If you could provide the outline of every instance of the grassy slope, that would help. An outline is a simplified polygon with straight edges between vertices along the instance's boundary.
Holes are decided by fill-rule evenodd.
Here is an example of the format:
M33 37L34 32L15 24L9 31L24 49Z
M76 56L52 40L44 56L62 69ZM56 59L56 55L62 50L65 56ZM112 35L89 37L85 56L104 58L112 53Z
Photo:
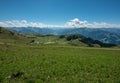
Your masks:
M59 83L80 82L89 82L94 83L98 82L107 83L115 83L120 82L120 57L120 50L104 49L90 49L86 47L82 48L73 47L71 46L67 47L41 45L40 46L36 45L31 46L25 45L23 46L15 45L13 46L8 46L6 50L0 51L0 81L4 83L8 82L11 83L35 83L33 82L42 83L40 82L49 83L47 82L51 83L55 82Z
M5 29L1 27L0 28L0 44L3 43L13 43L11 44L18 43L23 43L21 44L26 43L30 41L28 38L21 34L15 33L11 31Z
M50 44L65 45L79 46L90 47L118 47L116 45L112 44L106 44L101 42L97 40L94 40L90 38L87 38L81 35L75 34L71 35L62 35L58 36L52 35L27 35L27 36L35 41L32 43L42 44Z
M50 35L49 36L45 35L38 36L32 35L34 36L30 35L27 35L27 38L28 36L31 40L32 39L36 41L33 43L46 44L50 44L57 45L68 46L72 46L70 45L75 46L80 46L84 47L89 46L87 44L83 43L80 41L78 40L80 39L76 39L69 41L68 42L66 38L68 35L64 35L67 36L63 38L60 38L60 36ZM97 47L101 47L98 45L94 46Z
M56 41L56 43L54 44L27 44L23 42L27 39L22 38L23 36L18 35L18 36L2 35L2 38L0 38L0 82L5 83L35 83L35 82L39 83L43 82L46 83L70 83L68 82L74 83L89 82L94 83L98 82L107 83L119 83L120 81L120 54L120 49L110 48L99 48L79 47L74 47L70 45L65 43L67 41L63 39L59 40L58 37L53 36L41 37L35 37L35 41L43 42L47 42ZM72 44L78 44L77 40L73 41L72 40ZM85 45L80 43L79 46L83 45L84 46ZM21 40L17 37L20 36ZM9 33L10 32L6 33L9 34ZM20 42L23 41L22 43Z

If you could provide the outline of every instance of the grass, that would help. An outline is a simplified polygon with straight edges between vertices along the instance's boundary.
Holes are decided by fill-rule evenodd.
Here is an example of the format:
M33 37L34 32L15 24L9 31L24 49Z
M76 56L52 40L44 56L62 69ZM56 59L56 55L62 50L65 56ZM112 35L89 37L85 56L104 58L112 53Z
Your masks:
M2 50L0 52L0 82L3 83L119 83L120 81L120 51L118 48L117 50L113 48L107 49L102 48L100 49L96 48L92 49L88 47L79 48L79 47L68 46L64 46L44 45L27 45L12 44L5 46L7 45L0 46L0 47ZM5 49L3 48L4 46L5 48Z
M12 33L13 32L7 31L6 32L3 28L1 35L0 33L0 83L120 83L120 51L119 47L109 48L100 48L97 44L96 47L91 48L86 45L78 40L68 41L67 42L65 38L59 38L59 36L54 36L50 35L46 36L42 35L27 35L28 39L25 37L21 35Z
M38 42L40 44L44 44L50 42L56 44L65 44L65 46L68 42L68 40L67 42L65 38L62 39L62 37L60 40L59 36L54 36L56 35L52 36L54 35L45 36L47 35L35 36L34 34L33 38L31 35L30 38L36 41L34 42L37 43Z

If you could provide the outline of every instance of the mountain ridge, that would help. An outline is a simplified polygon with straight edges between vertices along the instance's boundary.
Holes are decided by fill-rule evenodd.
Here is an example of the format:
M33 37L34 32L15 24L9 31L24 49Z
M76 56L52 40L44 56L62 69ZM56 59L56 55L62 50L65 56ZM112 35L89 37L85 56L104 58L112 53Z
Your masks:
M8 28L6 29L12 30L19 33L24 34L50 34L57 35L72 34L79 34L83 35L87 37L93 38L94 40L98 40L105 43L110 43L120 45L120 29L118 28L84 28L86 27L80 28L46 28L30 27L23 27L19 28L13 27L12 28Z

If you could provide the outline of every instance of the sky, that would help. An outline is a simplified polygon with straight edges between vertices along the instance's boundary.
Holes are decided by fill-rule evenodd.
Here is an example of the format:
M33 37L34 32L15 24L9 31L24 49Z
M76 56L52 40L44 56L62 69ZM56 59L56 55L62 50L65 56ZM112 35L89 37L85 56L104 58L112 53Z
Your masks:
M9 26L31 26L37 26L39 27L48 26L55 27L53 26L68 27L84 27L82 26L91 27L120 27L120 0L0 0L0 26L8 27Z

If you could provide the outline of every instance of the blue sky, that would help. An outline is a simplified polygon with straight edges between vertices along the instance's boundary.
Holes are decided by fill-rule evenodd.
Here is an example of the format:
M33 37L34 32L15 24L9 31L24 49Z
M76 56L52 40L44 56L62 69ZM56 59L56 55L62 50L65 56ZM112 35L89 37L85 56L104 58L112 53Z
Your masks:
M90 22L105 22L109 23L120 24L120 0L0 0L0 22L14 20L26 20L29 22L39 22L52 25L62 25L71 20L75 18L77 18L81 20L86 20Z

